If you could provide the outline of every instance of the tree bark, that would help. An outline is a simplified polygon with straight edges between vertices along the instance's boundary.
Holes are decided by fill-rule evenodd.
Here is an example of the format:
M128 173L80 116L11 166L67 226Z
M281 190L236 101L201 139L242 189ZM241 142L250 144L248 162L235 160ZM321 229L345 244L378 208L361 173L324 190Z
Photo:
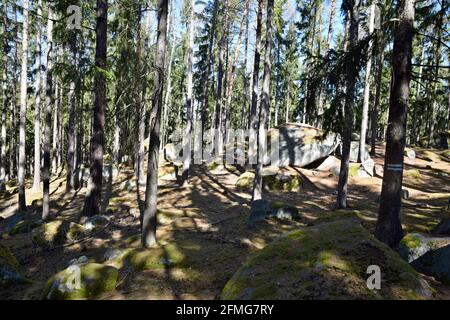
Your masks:
M420 59L418 63L420 64L418 76L419 81L417 82L416 93L416 99L415 97L416 104L413 109L412 124L410 143L412 144L416 144L417 142L417 133L418 115L417 117L418 107L417 102L420 98L421 88L421 84L420 84L422 76L423 69L422 62L424 60L425 48L425 38L423 41Z
M392 66L393 70L391 82L391 89L389 111L388 127L386 137L386 146L384 172L379 211L375 234L378 239L393 248L398 247L399 243L403 236L400 214L401 206L401 198L405 141L406 123L409 94L409 88L411 73L412 42L414 26L414 0L402 0L398 2L397 12L397 16L399 20L395 28Z
M270 108L270 84L271 62L272 34L273 9L274 5L274 0L267 0L266 34L263 81L261 97L261 103L259 115L259 122L257 154L257 163L254 181L252 201L263 199L262 198L262 188L263 186L262 175L263 162L265 150L261 148L266 145L266 137L268 125L267 121Z
M36 69L35 92L35 112L34 135L34 165L33 190L39 190L40 186L41 176L40 178L41 169L40 130L40 108L41 86L41 30L40 25L37 25L36 32L36 47L35 51L36 61ZM43 1L39 0L37 6L37 14L39 19L42 14L42 2Z
M26 118L27 96L27 66L28 44L28 31L29 23L28 19L29 15L29 0L23 0L23 20L22 43L21 66L20 89L20 102L19 125L19 150L18 173L18 198L19 210L22 211L26 210L25 182L26 158L25 142L26 138Z
M377 128L378 126L378 113L380 108L381 96L382 82L382 78L384 62L384 35L383 30L379 30L380 42L378 56L378 68L376 77L376 88L375 99L372 111L371 128L371 149L370 154L375 157L376 151Z
M185 185L188 179L192 153L191 152L192 145L193 107L193 60L194 38L194 1L190 0L190 11L189 15L187 57L187 67L186 71L187 75L186 80L186 101L185 105L186 113L186 124L185 133L184 137L185 143L183 151L183 165L182 180Z
M68 103L69 111L69 115L67 135L67 142L68 146L67 155L67 168L66 187L66 191L69 192L73 190L75 186L74 175L75 168L76 138L76 86L75 79L70 80L69 99L69 105ZM70 50L72 55L72 63L76 64L76 59L77 37L76 33L71 35L72 37L70 46Z
M360 138L358 158L359 163L363 162L363 156L365 151L366 141L366 137L368 124L369 108L370 91L371 81L371 74L373 51L373 42L372 39L369 43L368 52L368 59L366 63L364 92L363 105L361 125ZM369 23L369 36L371 36L374 31L375 15L375 4L370 4Z
M96 23L96 42L95 65L98 70L95 75L94 82L95 98L93 120L93 130L91 140L91 155L90 179L89 183L83 211L83 215L88 216L98 215L101 211L101 194L103 174L104 135L105 111L107 103L106 98L106 79L104 73L107 66L106 62L107 56L107 17L108 5L107 0L97 0L97 6L96 10L97 14Z
M53 64L53 19L52 8L48 7L47 36L47 61L45 82L46 94L45 117L43 139L43 167L42 171L43 179L43 197L42 216L42 220L46 220L49 215L49 205L50 183L50 157L51 129L51 115L53 103L53 76L52 72Z
M0 191L6 190L6 149L7 137L6 132L7 120L7 116L8 90L7 81L8 59L6 54L8 47L8 43L5 38L2 48L4 53L2 57L2 88L2 103L1 116L0 139ZM4 22L2 27L2 31L6 34L8 30L8 24L6 16L7 11L7 7L5 4L5 10L3 18Z
M141 226L142 234L141 241L143 247L152 247L157 245L156 231L157 217L157 202L158 180L158 167L160 140L160 123L165 71L164 65L166 52L167 38L167 21L169 0L158 0L158 27L156 48L155 61L155 72L153 80L153 92L152 107L150 115L149 127L150 131L149 145L148 165L145 198L145 207L141 219Z
M253 165L255 156L257 157L257 153L254 148L258 142L257 132L258 128L258 117L259 113L258 108L259 82L259 71L261 55L262 39L262 24L264 5L264 0L259 0L258 3L257 19L256 28L255 49L253 65L252 93L250 114L249 125L249 151L248 149L249 156L249 160Z
M222 101L223 95L222 91L224 71L224 62L225 56L226 44L227 35L225 31L228 24L228 8L229 0L225 0L223 7L222 15L223 27L221 38L219 44L219 58L218 62L217 83L216 103L215 108L215 129L219 131L218 141L216 153L220 154L223 150L222 149L222 140L221 127L222 123L221 118L223 110L222 109Z
M353 106L355 98L355 87L357 75L357 69L355 61L348 61L346 69L346 93L344 111L344 126L342 136L342 150L340 171L339 176L337 202L337 208L339 209L348 207L347 206L349 160L351 141L351 136L353 128ZM359 0L349 2L348 12L349 26L349 43L350 49L347 48L347 51L352 50L357 45L358 39L359 17ZM351 59L354 59L353 54Z

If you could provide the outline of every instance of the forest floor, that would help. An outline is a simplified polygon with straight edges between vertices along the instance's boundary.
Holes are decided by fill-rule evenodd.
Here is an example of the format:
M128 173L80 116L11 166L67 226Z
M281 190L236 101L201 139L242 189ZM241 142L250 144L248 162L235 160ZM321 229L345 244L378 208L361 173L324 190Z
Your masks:
M334 214L333 208L336 197L337 178L328 172L296 168L306 180L300 192L265 192L266 199L286 202L297 207L302 217L298 222L272 219L259 223L252 230L245 227L250 208L251 193L237 191L235 183L241 173L237 170L221 169L210 171L204 166L194 166L188 186L182 187L175 181L160 179L158 206L160 216L158 232L160 247L155 253L167 259L178 259L175 266L139 271L125 267L120 270L120 279L115 290L96 298L103 299L214 299L218 297L224 285L248 257L285 232L313 224L316 219ZM27 276L35 282L31 285L21 285L5 289L0 288L0 299L39 299L44 282L53 274L67 267L70 260L83 255L94 261L100 261L107 250L113 247L122 248L139 247L138 191L124 189L124 183L134 179L133 170L121 167L117 178L104 185L105 201L113 222L103 231L79 243L49 251L37 251L32 242L30 232L3 237L2 242L10 247L23 267ZM450 195L450 160L437 156L431 161L405 158L405 169L404 186L410 193L409 199L403 201L402 218L403 226L407 232L419 231L424 232L430 231L443 217ZM365 178L349 178L349 203L351 211L357 210L364 224L370 231L374 231L382 180L378 177ZM51 216L77 222L84 202L85 188L72 193L65 192L64 172L51 181ZM17 200L16 189L9 187L7 192L0 195L0 234L4 231L5 223L1 220L16 214ZM33 200L40 199L42 193L27 189L28 219L39 219L40 211L32 204ZM437 299L450 299L450 287L433 282L438 291ZM383 165L383 148L380 144L374 162ZM139 197L142 205L145 187L141 187ZM424 150L419 149L415 151L420 155ZM434 150L432 154L439 155L439 151Z

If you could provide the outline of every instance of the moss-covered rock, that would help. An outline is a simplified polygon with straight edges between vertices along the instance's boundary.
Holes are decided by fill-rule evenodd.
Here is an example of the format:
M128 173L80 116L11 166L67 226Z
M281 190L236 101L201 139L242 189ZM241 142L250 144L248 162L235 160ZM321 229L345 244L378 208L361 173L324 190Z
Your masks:
M267 218L272 218L287 219L291 220L300 218L298 210L295 206L290 205L281 201L270 202L264 199L260 199L252 202L251 210L247 222L247 227L252 227L255 222L263 220Z
M149 270L164 269L174 267L183 267L185 258L183 253L174 245L168 244L169 245L162 246L155 248L139 248L128 251L124 257L126 263L131 266L136 270Z
M346 220L323 224L298 230L283 236L266 247L249 259L226 284L221 295L221 299L384 299L427 299L432 293L430 288L413 268L394 251L376 239L354 219L344 219ZM370 290L367 286L367 268L375 264L381 268L381 290Z
M417 259L431 250L433 250L444 246L450 244L450 238L433 237L429 235L425 234L417 233L409 233L401 240L399 248L399 253L406 261L411 262Z
M283 191L299 191L302 185L302 180L300 176L295 174L289 173L281 173L263 172L263 187L268 190ZM253 172L245 171L237 180L235 185L238 190L243 191L248 191L252 189L255 175Z
M0 287L6 287L13 284L24 283L31 282L25 278L22 274L20 270L20 265L16 258L8 247L0 243Z
M76 240L86 235L89 231L84 228L83 225L78 224L61 220L55 220L43 224L37 228L32 230L32 240L35 245L42 248L46 248L62 244L66 242L67 240L72 241Z
M73 265L54 275L47 281L42 294L42 299L55 300L76 300L85 299L96 296L102 293L114 290L118 279L118 271L115 267L94 263L90 263L83 265Z

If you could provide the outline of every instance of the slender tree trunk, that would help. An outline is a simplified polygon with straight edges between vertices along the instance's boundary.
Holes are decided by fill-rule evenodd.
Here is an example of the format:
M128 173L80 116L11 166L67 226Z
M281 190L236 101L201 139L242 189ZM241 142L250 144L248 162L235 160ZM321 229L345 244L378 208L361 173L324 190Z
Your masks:
M2 48L4 53L2 57L2 68L3 66L2 75L2 107L1 111L0 144L0 191L6 190L6 149L7 137L6 133L7 119L7 109L8 95L7 88L8 90L7 81L8 59L6 54L8 47L8 42L4 40ZM7 11L7 7L5 4L4 18L3 16L4 22L2 26L2 31L6 34L8 29L8 25L6 17Z
M46 87L46 98L45 115L43 139L43 167L42 171L43 179L43 197L42 216L42 220L46 220L49 215L49 205L50 183L50 157L51 129L51 115L53 103L53 76L52 72L53 64L53 19L52 8L48 8L47 35L47 55L46 78L45 89Z
M18 174L18 198L19 210L22 211L26 210L25 186L26 154L25 146L26 132L26 118L27 96L27 66L28 44L28 31L29 23L28 19L29 13L29 0L23 0L23 20L22 43L21 66L20 89L20 103L19 126L19 151Z
M365 82L363 103L362 118L361 123L360 140L359 147L358 162L363 162L365 149L366 145L366 137L368 124L369 108L370 91L371 81L371 73L373 53L372 51L373 45L372 39L369 43L368 54L368 58L366 63L365 78ZM369 36L374 32L375 14L375 4L370 4L369 23Z
M330 3L330 13L329 20L328 31L327 35L325 52L328 53L331 43L331 39L333 32L333 27L334 19L336 8L336 0L331 0Z
M256 28L255 49L253 67L252 92L251 107L250 111L249 128L250 129L249 136L249 151L248 149L250 163L254 165L255 151L254 147L258 142L258 137L257 133L258 127L258 117L259 113L258 108L259 82L259 71L261 55L262 39L262 24L264 5L264 0L258 0L258 4L257 19ZM257 157L257 151L256 154Z
M380 43L378 55L378 68L376 77L376 88L375 99L372 112L371 127L371 150L370 154L375 157L376 151L376 145L378 122L378 113L380 108L381 96L382 82L382 78L384 62L384 35L383 30L379 30L380 38Z
M258 157L254 181L252 201L263 199L262 198L262 186L263 188L262 173L263 163L265 150L263 148L266 144L266 137L268 125L267 122L268 115L270 108L270 84L271 62L272 32L273 10L274 4L274 0L268 0L267 3L266 36L265 47L264 66L263 83L262 88L261 103L259 115L259 123L258 140L257 153Z
M155 72L153 80L153 92L152 107L150 117L149 126L150 132L149 145L148 165L145 198L145 207L141 219L141 225L142 235L141 239L143 247L152 247L157 245L156 233L157 215L156 217L157 209L158 173L158 167L160 140L160 123L163 94L165 70L164 65L166 52L167 38L167 21L169 0L158 0L158 26L155 61Z
M201 130L201 138L204 142L204 134L206 122L206 118L208 106L209 94L209 77L212 67L214 63L214 55L213 51L214 47L214 43L216 36L216 30L217 16L219 5L219 0L214 0L213 16L212 19L208 37L209 37L208 58L206 69L205 77L203 80L203 87L202 92L203 98L201 116L202 127ZM201 149L202 155L203 160L203 146Z
M392 64L393 70L391 82L391 93L390 98L388 128L386 136L385 168L382 187L378 219L375 234L378 239L391 247L396 248L403 236L400 214L401 206L401 197L405 140L407 111L409 98L409 88L411 73L412 42L414 26L414 0L402 0L398 2L397 15L399 21L395 27L394 38L393 59Z
M106 80L105 75L101 72L96 72L94 80L95 98L93 120L93 129L91 141L91 156L90 179L83 211L83 215L87 216L98 215L101 211L101 195L103 172L104 137L105 111L107 103L106 96ZM107 18L108 4L106 0L97 0L96 36L95 67L104 71L107 66L106 62L107 56Z
M251 93L249 91L249 79L247 75L248 56L249 40L249 14L246 15L245 29L246 39L244 53L244 64L243 62L244 69L243 76L244 95L244 99L242 108L241 121L241 128L243 129L247 128L247 126L246 121L247 117L246 113L248 108L248 103L249 97Z
M353 106L355 98L355 88L357 73L356 63L352 61L347 62L346 79L346 93L344 111L344 127L342 137L342 149L341 162L338 186L337 205L339 209L347 207L347 198L349 161L351 141L351 136L353 128ZM352 2L352 6L348 9L349 29L349 46L351 51L356 46L358 41L359 7L360 2L357 0Z
M430 110L428 137L428 148L432 147L433 135L436 121L435 116L437 109L438 105L437 98L437 90L439 81L439 67L441 56L441 45L442 32L443 20L446 8L445 1L446 0L442 0L441 5L441 9L438 20L436 23L436 28L435 32L437 33L437 40L435 44L435 48L434 59L435 57L434 66L434 80L432 96L432 104Z
M40 178L41 165L40 134L40 108L41 86L41 31L39 24L36 29L36 48L35 52L36 60L36 69L35 94L35 112L34 135L34 167L33 190L39 190L40 186L41 176ZM37 6L37 14L39 19L42 14L42 2L43 1L39 0Z
M67 135L67 142L68 146L67 155L67 168L66 187L66 191L69 192L73 190L75 185L74 176L75 165L76 131L76 86L75 79L70 80L69 99L69 117ZM76 59L77 37L76 33L72 35L70 47L72 56L72 63L76 64Z
M190 166L191 162L192 135L193 121L192 116L193 118L193 60L194 38L194 1L190 0L190 8L188 28L187 67L186 90L187 94L185 107L186 111L186 125L184 139L185 137L185 144L183 152L183 167L182 180L185 185L188 179Z
M58 135L59 129L58 131L59 115L60 101L61 99L60 94L60 90L58 81L55 78L55 105L53 119L53 127L52 132L53 130L52 137L53 135L52 142L52 174L56 174L57 173L57 169L59 165L58 160L59 146L58 148L59 142Z
M410 143L412 144L416 144L417 142L417 132L418 116L417 111L418 113L418 107L417 102L420 98L421 88L421 81L423 69L422 65L423 63L425 51L425 38L423 41L420 59L418 63L420 64L418 76L419 81L417 83L416 92L416 96L415 98L416 104L413 109L412 124Z
M222 142L221 125L222 105L222 101L223 95L222 91L224 71L224 61L225 57L226 43L227 35L225 31L228 24L228 6L229 0L225 0L223 5L222 14L223 28L221 38L219 44L219 58L218 62L217 83L217 89L215 111L215 129L219 130L218 145L218 150L215 152L220 154L223 150L222 149Z

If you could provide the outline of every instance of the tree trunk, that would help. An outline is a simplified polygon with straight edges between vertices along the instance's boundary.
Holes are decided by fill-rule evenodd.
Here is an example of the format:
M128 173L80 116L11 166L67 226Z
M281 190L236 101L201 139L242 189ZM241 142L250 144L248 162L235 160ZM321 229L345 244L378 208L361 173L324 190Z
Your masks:
M369 106L370 91L371 81L371 74L373 51L373 43L372 39L369 43L368 52L368 58L366 63L364 92L363 105L361 125L360 138L358 158L358 162L361 163L363 162L363 156L365 151L366 141L366 137L368 124ZM375 4L370 4L369 23L369 36L371 36L374 31L375 15Z
M143 247L152 247L157 245L156 232L157 216L156 218L157 208L158 174L158 167L160 140L160 123L165 71L164 65L166 52L167 38L167 21L169 0L158 0L158 27L156 48L155 61L155 72L153 80L153 92L152 107L150 115L149 128L150 132L149 143L148 165L145 198L145 207L141 219L141 225L142 235L141 240Z
M194 1L190 0L190 7L188 31L187 62L187 67L186 74L187 72L186 83L186 93L187 93L185 106L186 112L186 124L185 133L184 137L185 143L183 151L183 165L182 180L185 185L188 179L192 153L191 152L192 144L193 108L193 60L194 38Z
M376 77L376 88L375 99L372 111L371 128L371 149L370 154L375 157L376 151L377 128L378 126L378 114L380 107L381 98L382 82L382 77L384 62L384 35L383 30L379 30L380 40L379 50L378 55L378 68Z
M340 171L339 176L337 202L337 209L347 208L348 170L349 172L349 160L351 141L351 136L353 128L353 106L355 98L355 87L358 70L354 61L348 61L346 69L346 93L344 111L344 126L342 136L342 150ZM354 49L358 42L359 14L359 0L351 2L352 6L348 8L349 30L349 44L350 48L347 51ZM351 59L355 59L352 54Z
M95 101L94 105L93 124L93 129L91 141L91 156L90 179L89 183L83 211L83 215L88 216L98 215L101 211L101 197L104 145L104 135L105 111L107 103L106 98L106 80L105 75L101 72L97 71L94 78ZM95 64L96 68L102 70L106 70L107 48L107 17L108 5L106 0L97 0L96 36L96 41Z
M433 135L436 121L435 116L438 107L437 96L437 90L439 81L439 67L441 55L440 51L441 49L442 28L443 24L443 20L446 8L445 4L445 0L442 0L441 7L441 11L440 11L438 20L436 23L436 28L435 32L437 33L437 40L435 44L434 63L434 82L432 96L432 104L430 110L428 138L428 148L432 147Z
M67 135L67 142L68 146L67 153L67 168L66 187L66 191L69 192L73 190L75 185L74 176L75 167L76 129L76 84L74 79L70 80L69 99L69 105L68 103L69 111L69 115ZM72 56L72 63L76 64L76 59L77 37L75 32L72 36L70 47Z
M259 80L259 72L262 44L262 24L264 5L264 0L258 0L257 22L256 27L255 50L253 66L252 93L251 106L250 112L249 127L250 130L249 135L249 162L254 165L255 155L257 158L257 153L254 148L258 142L257 129L258 131L258 117L259 113L258 108Z
M329 20L328 31L327 35L325 52L328 53L331 43L331 39L333 31L333 23L335 14L336 6L336 0L331 0L330 7L330 13Z
M41 176L40 178L41 165L40 134L40 108L41 86L41 31L39 24L36 29L36 48L35 52L36 60L36 70L35 93L35 112L34 135L34 167L33 190L39 190L40 186ZM37 6L37 14L39 18L42 16L42 2L43 1L39 0Z
M228 6L229 0L225 0L223 7L222 14L223 28L221 37L219 45L219 58L218 62L217 83L217 89L215 111L215 129L219 131L218 142L217 147L216 154L220 154L223 150L222 149L222 144L221 123L221 116L223 111L222 108L222 98L223 94L222 91L224 70L224 64L226 45L226 40L227 36L225 31L228 24Z
M393 248L396 248L403 236L400 216L401 204L401 197L405 140L406 123L409 94L409 88L411 73L412 42L414 26L414 0L402 0L398 2L397 15L399 20L395 28L392 66L393 72L392 74L388 126L386 137L385 168L382 187L378 219L375 234L378 239Z
M60 144L58 135L59 129L59 122L60 114L59 116L60 102L61 99L60 94L60 90L58 80L57 82L55 78L55 105L53 119L53 125L52 132L53 130L52 137L53 135L52 144L52 174L56 174L57 173L57 169L59 165L58 160L59 146Z
M204 135L208 105L209 87L209 75L212 67L214 63L214 56L213 49L214 43L216 36L216 32L217 14L219 6L219 0L214 0L214 4L213 15L209 32L208 62L206 68L206 75L204 80L203 78L203 87L202 91L203 99L201 114L201 120L202 124L201 133L201 140L204 141ZM203 160L203 146L201 149L202 155Z
M42 220L46 220L49 215L49 205L50 183L50 163L51 123L51 115L53 103L53 77L52 73L53 63L53 21L52 8L49 8L47 26L47 61L45 82L46 94L45 119L44 123L43 144L43 167L42 171L43 179L43 197L42 216Z
M1 85L2 93L1 125L0 130L0 191L6 190L6 147L7 137L6 133L7 117L7 104L8 100L7 85L7 76L8 58L6 54L8 47L8 42L4 40L2 48L4 53L2 57L2 68L3 66L2 75L2 87ZM8 26L6 16L7 11L7 7L5 4L4 21L2 28L2 30L5 34L8 30Z
M416 97L415 99L416 105L414 106L412 120L412 125L410 143L412 144L416 144L417 142L417 130L418 116L417 111L418 113L418 107L417 102L420 98L421 88L421 81L423 69L423 66L422 66L424 58L425 50L425 38L423 41L420 59L418 62L420 64L419 68L418 79L416 90Z
M259 124L257 154L257 163L254 181L252 201L263 199L262 198L262 172L264 155L265 153L266 137L268 125L267 121L270 108L270 84L271 62L272 32L273 9L274 5L274 0L268 0L267 5L266 34L265 48L263 81L261 99L261 103L259 115ZM265 149L262 149L263 145Z
M26 154L25 146L26 132L26 118L27 96L27 65L28 43L28 31L29 23L28 19L29 11L29 0L23 0L23 20L22 43L21 66L20 89L20 102L19 125L19 150L18 173L18 184L19 210L22 211L26 210L25 186Z

